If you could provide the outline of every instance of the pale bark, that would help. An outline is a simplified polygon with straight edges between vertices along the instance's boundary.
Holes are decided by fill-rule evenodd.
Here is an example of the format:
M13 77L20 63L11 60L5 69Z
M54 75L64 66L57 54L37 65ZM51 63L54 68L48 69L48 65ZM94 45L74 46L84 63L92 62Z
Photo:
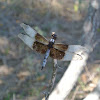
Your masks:
M84 25L84 33L83 37L82 37L84 41L84 45L88 50L88 52L83 52L84 57L83 60L73 61L72 60L67 70L64 74L62 78L59 83L58 83L56 87L49 97L48 100L64 100L68 95L74 86L77 81L78 78L84 68L87 63L87 60L91 51L93 50L93 38L96 34L100 24L99 25L100 21L100 18L98 18L97 13L99 13L98 11L99 7L97 1L95 0L93 0L90 5L89 9L88 16Z

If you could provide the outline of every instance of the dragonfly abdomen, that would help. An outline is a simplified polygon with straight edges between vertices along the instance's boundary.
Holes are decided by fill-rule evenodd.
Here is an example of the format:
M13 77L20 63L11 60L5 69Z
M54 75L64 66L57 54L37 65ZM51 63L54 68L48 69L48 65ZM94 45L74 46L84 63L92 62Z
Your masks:
M47 60L48 57L50 53L50 49L49 48L46 52L43 62L41 70L45 67Z

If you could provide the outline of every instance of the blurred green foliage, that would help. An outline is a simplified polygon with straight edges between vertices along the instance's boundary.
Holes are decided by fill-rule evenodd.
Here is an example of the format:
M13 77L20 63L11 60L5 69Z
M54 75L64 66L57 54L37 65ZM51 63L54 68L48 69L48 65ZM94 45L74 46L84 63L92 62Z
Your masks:
M13 96L13 93L11 92L10 91L4 99L5 100L11 100Z
M100 28L98 28L97 31L100 32Z

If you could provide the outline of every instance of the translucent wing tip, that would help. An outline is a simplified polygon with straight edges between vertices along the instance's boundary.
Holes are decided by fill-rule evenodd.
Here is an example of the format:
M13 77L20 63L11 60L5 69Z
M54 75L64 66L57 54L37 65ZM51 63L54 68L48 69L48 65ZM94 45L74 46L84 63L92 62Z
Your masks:
M26 35L22 33L18 34L18 37L28 46L32 49L33 43L34 43L34 39L33 39L27 35Z
M84 47L80 45L69 45L68 50L67 50L63 59L65 61L78 60L84 60L82 59L86 58L86 53L88 50Z
M23 36L23 34L21 32L19 35L18 33L18 37L21 39Z
M24 23L21 23L20 25L22 28L24 24L25 25Z
M28 25L27 25L23 23L22 23L19 25L23 28L27 28Z
M34 38L34 37L37 32L32 28L30 26L23 23L20 24L20 25L24 30L26 33L27 34L31 37Z

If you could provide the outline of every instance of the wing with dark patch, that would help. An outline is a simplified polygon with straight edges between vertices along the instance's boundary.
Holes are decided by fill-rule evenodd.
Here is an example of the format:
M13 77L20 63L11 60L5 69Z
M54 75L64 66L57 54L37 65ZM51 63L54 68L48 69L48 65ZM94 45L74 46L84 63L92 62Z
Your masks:
M48 48L48 46L44 44L37 41L35 41L33 45L33 50L35 50L40 53L45 54Z
M48 44L48 40L44 37L38 33L35 35L35 40L46 45Z
M50 57L52 57L54 59L58 59L59 60L63 58L65 54L66 53L55 48L51 48L50 51Z
M79 51L75 52L76 49L78 49L78 46L73 45L73 46L70 45L66 51L61 51L61 50L59 50L60 48L59 49L53 48L50 49L50 57L52 57L53 59L62 60L62 61L81 60L83 59L82 56L81 52L78 52ZM62 49L65 50L65 49ZM77 48L76 48L77 47ZM71 50L70 50L71 49ZM73 51L73 52L72 52Z
M66 51L68 49L68 45L66 44L56 43L52 46L55 48L61 51Z

